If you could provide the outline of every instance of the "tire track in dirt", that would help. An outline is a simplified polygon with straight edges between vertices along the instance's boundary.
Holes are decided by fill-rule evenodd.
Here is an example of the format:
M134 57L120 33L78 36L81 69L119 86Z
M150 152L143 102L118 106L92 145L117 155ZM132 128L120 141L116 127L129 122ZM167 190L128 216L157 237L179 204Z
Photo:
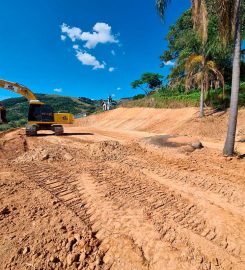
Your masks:
M173 165L170 161L164 165L164 160L157 160L158 156L141 148L138 144L123 145L117 142L108 142L81 144L80 150L76 151L77 164L69 168L69 163L59 164L59 169L53 164L46 163L34 164L25 167L24 172L36 180L40 187L47 189L82 219L97 233L97 237L105 242L113 239L115 247L119 248L119 241L132 240L145 264L151 269L203 269L245 269L245 240L244 231L239 227L241 221L234 210L237 206L241 211L244 202L243 193L235 183L210 176L210 177L188 170L184 171L178 171L179 162ZM230 209L219 209L218 204L208 208L214 201L210 194L216 194L231 205ZM191 194L187 194L183 189L188 186L199 192L202 198L199 200ZM234 215L231 220L226 220L230 214Z
M89 217L84 206L86 203L84 199L76 188L75 184L76 182L75 174L72 172L62 171L50 165L42 163L40 164L35 163L37 164L27 165L23 164L21 167L22 172L37 183L39 187L43 188L49 192L54 196L62 203L74 212L78 216L82 219L87 226L90 226Z
M35 181L39 187L49 192L54 196L69 209L77 215L83 222L85 226L87 226L88 231L93 231L92 227L94 219L90 217L96 215L96 209L91 209L91 202L86 198L88 197L86 185L88 177L85 173L82 176L83 184L78 180L81 178L80 174L77 174L76 170L67 173L65 166L61 169L57 169L56 167L49 164L43 164L45 163L38 164L36 163L31 166L23 164L21 167L24 174ZM101 240L106 240L101 244L101 248L106 253L104 261L108 267L104 269L121 269L137 269L148 270L148 263L141 250L128 235L116 232L116 237L111 234L112 233L107 234L107 237L97 238ZM105 225L106 230L112 226L107 222ZM101 234L102 231L100 225L98 229ZM102 209L97 207L98 211Z
M212 243L210 249L213 249L213 243L218 250L218 253L226 254L227 253L234 257L237 263L244 255L244 234L240 240L238 235L229 231L230 235L224 235L225 229L221 232L216 227L211 225L209 221L205 220L205 211L199 206L191 206L183 202L179 202L174 199L170 198L166 195L172 192L165 188L165 193L158 196L159 190L163 189L163 186L143 174L139 171L135 174L135 164L130 164L128 158L121 154L122 158L114 163L113 163L113 158L110 160L110 157L105 155L105 159L110 161L102 165L100 164L100 169L91 168L90 172L96 180L98 178L98 189L105 185L104 191L108 197L113 196L113 200L118 202L119 205L126 202L130 205L135 201L135 208L145 203L145 196L154 198L154 201L142 206L149 210L146 216L149 215L152 209L161 209L161 210L155 218L156 222L159 218L159 213L162 219L167 214L162 209L174 205L175 210L171 210L172 213L166 217L174 220L173 228L180 226L180 236L185 227L186 228L192 231L194 235L198 234L201 239L205 238L204 246L208 245L205 241L208 241ZM153 183L157 185L155 189L151 191ZM142 179L144 179L145 183L142 187L141 185ZM125 163L129 163L129 167L125 167ZM165 198L164 196L168 198L164 201L160 201ZM181 200L184 201L184 197L180 196ZM98 164L98 161L94 160L94 163ZM124 183L129 182L133 186ZM103 158L98 160L101 163ZM106 176L107 175L111 176L111 179ZM178 175L174 175L173 178L174 179ZM114 152L111 157L115 156ZM112 179L118 179L114 180L112 184ZM163 224L159 226L162 228ZM140 179L137 181L137 177ZM188 233L188 239L190 234Z
M144 211L140 208L130 207L121 202L119 203L102 190L100 184L98 185L96 180L89 173L89 163L86 167L82 169L82 173L78 180L78 185L83 191L87 201L88 213L91 213L91 222L93 223L92 227L93 231L97 232L96 236L102 241L106 241L109 239L118 239L127 238L132 239L132 242L135 243L140 251L141 257L143 257L146 265L148 265L149 269L169 269L165 267L170 264L174 264L178 265L178 269L187 269L189 265L184 262L177 264L178 257L176 253L168 243L163 243L159 237L159 233L155 230L154 225L149 223L144 217ZM125 245L124 248L128 248Z
M194 187L201 191L213 193L220 196L225 201L239 207L245 207L245 199L244 195L245 191L243 184L244 180L244 175L239 175L235 174L232 179L230 174L226 175L219 172L219 176L220 177L216 177L213 168L209 171L204 172L198 164L194 165L186 164L186 160L172 160L162 156L153 152L147 152L139 143L131 143L120 148L121 153L116 156L116 160L120 159L120 161L134 168L138 168L140 170L147 170L151 173L154 173L161 177L166 178L173 179L180 184ZM113 160L116 153L112 152L114 156L110 155L105 159L109 160ZM236 182L232 181L236 178Z
M147 153L147 161L145 157L146 152L140 144L135 143L130 145L126 145L120 149L124 153L118 153L117 160L120 156L123 163L136 167L137 167L141 170L148 170L149 172L165 178L173 179L180 184L193 187L199 191L206 192L217 195L224 200L224 201L239 207L245 207L245 199L244 195L245 191L243 184L244 180L244 175L240 175L233 172L232 178L230 172L225 173L223 168L217 168L214 170L213 166L209 171L206 165L206 172L198 162L192 161L191 167L189 161L183 160L173 160L154 153ZM111 132L107 131L106 134L114 138L116 135L111 135ZM64 140L72 142L73 138L64 138ZM77 142L82 142L82 139L77 139ZM106 158L109 160L111 159L110 155ZM103 134L104 134L104 131L99 131ZM222 173L222 179L220 176ZM79 147L81 147L80 143Z
M144 181L141 177L135 175L125 175L125 171L113 168L109 169L110 165L106 163L106 166L102 166L99 171L92 172L93 177L97 179L98 183L98 188L104 187L105 196L109 197L119 205L127 205L128 207L139 208L144 208L145 218L149 220L154 224L155 228L160 234L163 241L168 243L175 248L185 243L193 257L201 256L201 262L207 265L214 263L207 258L214 257L219 261L214 264L228 266L232 260L234 264L238 264L241 250L237 247L237 243L229 239L226 235L222 235L216 228L209 225L207 220L202 217L202 210L198 208L195 204L190 203L180 196L173 193L154 182L154 179L149 183ZM208 249L213 251L207 257L205 253ZM205 250L204 254L200 255L199 250ZM224 254L230 257L227 261ZM105 175L113 175L113 177L109 177ZM194 246L190 243L194 242Z
M245 191L243 187L234 183L230 182L225 179L216 178L212 175L207 175L195 170L189 171L180 167L177 164L177 169L174 164L166 166L163 162L155 162L150 160L150 158L146 161L142 159L133 157L130 161L130 157L126 162L126 164L133 166L138 169L145 172L147 174L156 174L158 177L172 180L182 186L190 187L194 188L198 191L204 192L208 196L207 191L210 194L214 194L218 196L225 202L226 202L242 209L245 205L245 201L244 194Z

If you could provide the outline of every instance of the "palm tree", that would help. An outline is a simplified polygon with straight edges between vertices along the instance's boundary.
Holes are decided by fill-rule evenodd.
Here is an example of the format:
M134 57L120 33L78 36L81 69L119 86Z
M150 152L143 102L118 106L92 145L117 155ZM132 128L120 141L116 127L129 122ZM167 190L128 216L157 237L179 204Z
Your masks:
M235 140L236 132L237 121L238 111L238 103L240 84L240 75L241 53L241 13L242 15L241 8L241 0L234 0L234 19L232 24L230 27L235 26L234 33L234 44L235 42L234 49L233 61L232 82L232 86L230 106L230 110L228 126L227 134L225 143L223 151L223 154L227 156L232 156L234 153ZM226 13L224 10L224 18Z
M241 0L216 0L214 5L219 21L220 34L223 39L225 45L232 39L234 42L233 66L232 77L232 86L230 108L230 113L229 118L227 135L223 151L224 155L230 156L234 154L235 136L236 132L238 109L238 102L240 79L241 46L241 21L242 13ZM207 41L207 12L205 2L205 0L191 0L192 4L192 10L194 26L199 33L202 38L203 44ZM157 10L163 20L167 6L170 2L170 0L156 0L156 4Z
M191 0L192 4L192 14L194 27L200 35L201 38L204 45L206 43L208 35L208 17L207 10L205 2L205 0ZM156 7L160 17L163 21L167 7L171 0L156 0Z
M200 117L204 117L204 97L205 93L207 93L209 89L211 84L213 81L218 82L222 85L223 89L223 96L224 94L224 78L222 74L218 69L214 61L208 60L203 56L201 55L192 55L187 59L186 64L186 89L189 90L192 88L196 88L197 87L201 89L200 102Z

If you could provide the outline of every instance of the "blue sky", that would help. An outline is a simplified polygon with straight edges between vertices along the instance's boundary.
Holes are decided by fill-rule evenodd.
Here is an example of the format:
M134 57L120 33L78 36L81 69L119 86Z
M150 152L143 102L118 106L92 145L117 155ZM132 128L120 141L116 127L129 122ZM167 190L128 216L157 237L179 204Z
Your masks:
M190 7L190 0L173 1L168 9L165 24L161 23L155 9L155 0L138 0L126 1L104 0L63 0L41 1L25 0L21 1L14 0L10 1L2 1L1 6L0 31L0 78L21 83L38 93L60 94L72 96L84 96L95 99L105 98L110 94L114 94L116 99L141 93L130 88L130 83L137 78L144 72L158 72L167 76L170 66L159 68L160 62L159 57L167 45L164 39L171 24L173 24L183 11ZM0 88L0 99L15 95Z

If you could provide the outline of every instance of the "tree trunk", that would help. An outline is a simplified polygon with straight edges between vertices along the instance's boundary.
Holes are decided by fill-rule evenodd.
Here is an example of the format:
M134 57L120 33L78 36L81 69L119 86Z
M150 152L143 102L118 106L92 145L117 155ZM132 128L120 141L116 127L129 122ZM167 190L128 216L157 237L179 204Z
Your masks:
M235 16L236 20L235 31L235 45L233 59L232 85L231 97L229 118L227 135L223 151L224 156L232 156L234 153L235 139L237 122L238 108L238 103L240 83L240 74L241 52L241 0L236 0L235 3Z
M204 87L203 82L201 87L200 102L200 117L201 119L204 115Z

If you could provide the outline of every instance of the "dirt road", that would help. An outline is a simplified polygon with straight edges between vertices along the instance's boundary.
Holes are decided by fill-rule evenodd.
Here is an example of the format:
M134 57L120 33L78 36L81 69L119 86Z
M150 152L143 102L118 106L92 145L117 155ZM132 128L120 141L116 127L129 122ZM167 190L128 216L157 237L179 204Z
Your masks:
M216 147L206 147L195 150L189 145L198 139L188 136L173 135L164 136L144 130L113 129L98 127L90 127L80 122L76 127L67 127L65 136L58 137L42 134L35 138L25 138L23 130L14 131L1 136L0 143L2 168L0 172L1 184L0 244L1 269L149 269L154 270L171 269L245 269L245 159L224 158Z

